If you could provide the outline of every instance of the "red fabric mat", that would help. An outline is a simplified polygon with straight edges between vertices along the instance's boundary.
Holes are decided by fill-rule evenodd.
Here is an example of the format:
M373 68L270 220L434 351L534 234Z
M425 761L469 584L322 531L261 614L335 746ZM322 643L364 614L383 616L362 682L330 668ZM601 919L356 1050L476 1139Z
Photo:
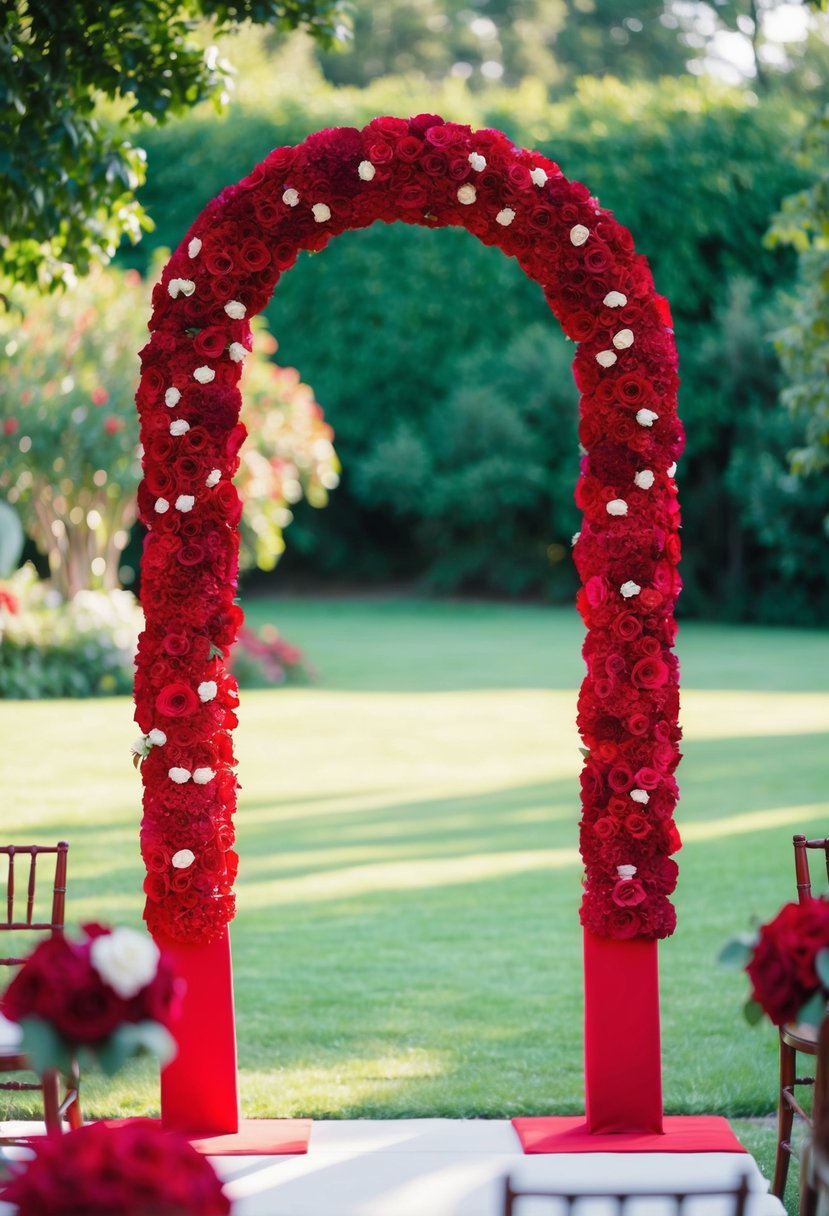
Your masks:
M644 1132L620 1132L609 1134L591 1133L583 1116L568 1117L518 1117L511 1120L526 1154L609 1152L682 1153L707 1152L747 1152L732 1131L726 1119L718 1116L665 1116L663 1135Z
M206 1155L220 1156L253 1155L289 1155L306 1153L312 1125L312 1119L240 1119L237 1133L213 1133L202 1136L188 1135L187 1139L196 1150Z

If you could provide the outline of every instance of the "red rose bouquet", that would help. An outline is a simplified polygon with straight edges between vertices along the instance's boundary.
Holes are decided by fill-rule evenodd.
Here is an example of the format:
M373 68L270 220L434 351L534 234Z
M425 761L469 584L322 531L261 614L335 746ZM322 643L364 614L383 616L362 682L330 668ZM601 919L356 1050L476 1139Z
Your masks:
M787 903L770 922L761 926L754 937L736 939L728 943L721 954L721 961L727 965L744 966L752 985L752 993L745 1007L746 1018L751 1022L758 1022L764 1014L776 1025L794 1022L819 1026L826 1015L829 992L829 899L818 898L802 903Z
M228 1216L232 1208L210 1164L182 1137L162 1130L158 1124L149 1120L132 1120L118 1127L96 1122L68 1134L37 1141L33 1157L17 1175L0 1187L0 1199L15 1205L19 1216L114 1216Z
M89 923L80 942L58 935L42 941L23 964L0 1000L0 1010L9 1019L21 1024L24 1048L39 1073L50 1067L68 1068L73 1055L96 1062L108 1074L114 1073L129 1056L146 1049L166 1062L176 1050L169 1028L176 1006L177 987L173 972L153 940L146 934L127 928L112 929Z

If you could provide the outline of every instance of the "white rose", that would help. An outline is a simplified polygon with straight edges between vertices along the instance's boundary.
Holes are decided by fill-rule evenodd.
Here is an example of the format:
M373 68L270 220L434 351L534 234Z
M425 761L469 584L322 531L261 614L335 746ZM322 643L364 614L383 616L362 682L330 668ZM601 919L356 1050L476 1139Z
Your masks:
M296 189L292 188L288 188L283 192L282 199L283 203L290 207L294 207L300 202L300 197Z
M629 580L620 586L620 592L623 597L628 598L634 597L640 593L641 587L632 580Z
M628 880L633 878L637 871L636 866L628 864L617 866L617 873L619 878L623 880Z
M185 784L191 779L191 774L189 770L179 767L171 767L168 771L168 776L175 784Z
M246 314L246 308L244 304L237 300L231 300L224 306L224 310L231 319L239 320L244 318Z
M614 347L619 350L627 349L634 344L634 333L629 329L622 329L612 339Z
M617 360L617 356L615 352L610 350L602 350L597 353L595 357L600 366L607 368L613 366Z
M636 420L640 425L647 427L651 427L656 420L658 419L659 415L653 411L646 408L642 408L637 411Z
M228 352L230 359L235 362L243 362L247 355L247 350L241 343L235 342L230 345Z
M534 167L530 174L531 181L538 187L541 187L547 183L548 176L545 170L540 167Z
M184 869L189 867L195 861L195 855L190 849L181 849L172 856L171 861L173 867L179 869Z
M216 681L205 681L200 683L197 689L198 696L204 704L215 698L217 694L218 688Z
M188 249L188 254L191 259L196 257L202 249L202 242L199 238L195 237L189 242Z
M630 796L632 800L643 805L649 804L650 796L646 790L640 789L635 789L631 791Z
M612 499L606 505L606 510L609 515L616 516L625 516L628 512L628 506L624 499Z
M496 221L499 225L506 226L511 225L515 217L515 211L511 208L507 207L499 211L496 216Z
M328 205L324 203L317 203L312 206L312 211L314 218L317 223L323 223L327 221L331 218L331 211Z
M143 759L148 756L150 749L147 737L141 735L135 740L131 746L131 753Z
M169 430L171 435L176 436L180 436L188 432L190 428L190 425L186 420L178 419L171 422Z
M627 304L627 297L623 293L614 290L608 293L604 298L603 302L605 306L613 308L622 307Z
M172 299L176 299L180 293L185 296L191 296L195 290L195 284L190 280L182 278L171 278L168 284L168 292Z
M195 504L195 497L191 495L181 495L176 498L175 505L176 509L184 513L190 512Z
M205 483L208 488L212 488L220 482L221 478L221 470L217 469L213 469L207 476Z
M178 403L180 401L181 395L180 391L174 387L169 387L165 393L165 403L167 407L174 408Z
M583 245L588 239L590 234L588 228L581 224L577 224L572 227L569 234L570 242L577 247Z
M93 939L90 949L90 961L104 983L112 989L124 1000L130 1000L151 983L156 976L160 954L157 946L149 935L129 928L120 927Z
M207 384L212 382L215 378L215 371L206 365L202 365L193 371L193 376L195 380L202 384Z
M210 782L216 776L215 771L208 767L202 767L194 770L192 775L194 783L200 785L204 785Z
M486 168L487 162L484 156L476 152L471 152L468 157L468 161L472 168L476 172L481 172Z
M654 473L650 469L646 469L637 472L634 477L634 481L637 487L647 490L653 486L655 479Z
M471 205L476 201L477 195L475 186L467 183L458 187L457 196L459 202L464 205Z
M155 512L159 514L165 514L169 509L169 501L162 497L160 497L155 501L154 508Z
M358 175L360 179L367 182L373 180L376 174L376 169L370 160L362 160L358 167Z
M157 728L153 728L149 733L147 737L152 745L159 746L165 745L167 741L167 737L165 732Z

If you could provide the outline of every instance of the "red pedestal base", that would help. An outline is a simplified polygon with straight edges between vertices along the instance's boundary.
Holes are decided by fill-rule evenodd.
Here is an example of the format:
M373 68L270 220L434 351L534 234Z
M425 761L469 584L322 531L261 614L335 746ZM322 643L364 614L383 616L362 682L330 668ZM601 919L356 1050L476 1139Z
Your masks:
M657 943L653 941L602 939L585 931L584 942L586 1124L592 1134L643 1132L663 1133Z
M186 985L180 1018L172 1029L179 1045L178 1055L161 1073L162 1127L196 1135L236 1133L239 1128L239 1113L232 971L229 934L226 929L220 938L208 945L188 946L167 940L158 940Z

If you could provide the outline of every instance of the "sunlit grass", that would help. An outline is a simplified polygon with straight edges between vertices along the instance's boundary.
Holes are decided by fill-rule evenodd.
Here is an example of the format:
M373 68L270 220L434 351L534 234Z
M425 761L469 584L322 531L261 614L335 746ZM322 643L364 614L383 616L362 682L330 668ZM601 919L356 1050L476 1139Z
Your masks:
M275 620L288 638L304 646L321 673L315 686L243 694L240 725L239 914L233 928L242 1103L246 1114L397 1117L405 1115L488 1116L583 1110L577 776L581 762L574 724L582 629L572 612L524 606L285 600L254 602L250 617ZM742 1023L743 979L718 970L714 958L723 939L792 898L791 832L827 832L826 753L829 724L829 638L818 633L685 625L680 634L685 735L679 816L684 831L677 935L660 949L665 1098L668 1111L763 1116L774 1103L776 1048L772 1029ZM135 732L128 700L0 705L5 837L71 841L69 916L140 924L142 871L137 847L140 783L127 754ZM144 1064L111 1082L90 1079L85 1098L90 1115L157 1111L157 1080Z

